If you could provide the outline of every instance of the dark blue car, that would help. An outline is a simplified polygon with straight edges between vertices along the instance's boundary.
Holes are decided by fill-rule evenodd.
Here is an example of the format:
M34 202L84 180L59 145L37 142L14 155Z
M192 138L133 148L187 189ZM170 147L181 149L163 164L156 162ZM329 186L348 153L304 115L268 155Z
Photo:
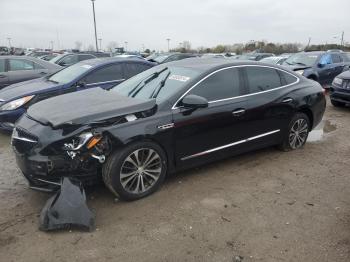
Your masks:
M108 89L141 72L153 67L153 63L138 59L104 58L93 59L80 62L51 75L41 78L23 82L8 86L0 91L0 129L10 131L12 130L17 119L26 111L29 106L39 101L62 94L84 90L88 88L99 87Z

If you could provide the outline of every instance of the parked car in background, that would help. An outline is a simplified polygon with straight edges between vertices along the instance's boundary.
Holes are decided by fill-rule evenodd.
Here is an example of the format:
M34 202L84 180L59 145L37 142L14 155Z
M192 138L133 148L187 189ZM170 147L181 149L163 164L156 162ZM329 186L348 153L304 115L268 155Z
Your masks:
M276 56L270 56L272 57L267 57L260 60L260 62L268 63L269 64L273 64L282 65L283 63L287 58L288 57Z
M274 54L270 53L247 53L249 54L244 54L239 57L238 59L241 60L246 60L259 61L264 58L268 57L275 56Z
M161 185L167 174L237 154L277 144L284 151L302 148L311 130L321 121L326 103L323 89L317 82L306 79L297 74L278 66L267 66L254 62L223 59L201 59L197 58L178 61L157 66L134 77L108 91L100 89L87 90L74 94L68 94L43 101L30 107L26 115L19 120L13 133L12 140L18 165L33 188L45 190L55 190L62 176L70 175L86 184L91 184L97 181L102 169L102 178L112 193L125 200L135 200L146 196L156 191Z
M51 60L59 55L58 53L52 53L45 55L37 57L39 58L46 61L50 61Z
M1 89L9 85L28 80L45 76L56 72L63 68L59 66L33 57L21 56L0 56L0 89Z
M330 99L332 104L336 107L342 107L346 105L346 104L350 104L350 72L349 70L342 73L335 77L330 88Z
M229 55L225 53L206 53L202 55L201 54L201 58L229 58L234 56L236 55L233 55L229 54Z
M38 58L42 56L51 54L51 52L49 51L34 51L29 54L27 55L29 56Z
M49 62L57 64L61 66L66 67L82 61L90 59L96 58L98 57L92 54L82 53L65 53L67 54L62 54L55 57L50 60L49 61Z
M196 54L184 53L164 53L156 56L148 57L147 56L146 60L157 63L158 64L166 63L174 61L182 60L183 59L197 57L197 55Z
M308 52L302 52L294 54L284 61L283 65L307 78L314 80L318 82L326 88L330 85L335 77L344 71L348 70L350 66L350 60L348 56L343 52L339 51L312 51Z
M140 59L144 60L146 59L139 55L131 55L127 54L123 54L121 55L116 55L113 57L122 58L127 58Z
M98 58L107 57L111 57L110 53L101 52L91 51L86 51L82 53L87 54L91 54Z
M9 130L13 128L16 121L27 109L31 105L47 98L59 95L97 87L106 89L110 88L139 73L152 67L155 64L140 60L108 58L102 58L83 61L62 70L47 77L19 83L0 90L0 129Z
M0 55L10 55L10 49L8 47L4 46L0 46Z

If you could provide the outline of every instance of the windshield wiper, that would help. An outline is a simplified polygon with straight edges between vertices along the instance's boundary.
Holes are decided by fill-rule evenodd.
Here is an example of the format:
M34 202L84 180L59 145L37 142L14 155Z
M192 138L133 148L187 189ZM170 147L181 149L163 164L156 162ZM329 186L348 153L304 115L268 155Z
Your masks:
M165 83L170 75L171 73L170 69L168 73L164 78L165 79L162 79L160 83L155 89L152 93L150 97L151 98L156 98L163 87L164 87Z
M300 62L297 62L293 64L303 65L301 66L308 66L304 63Z
M48 78L47 77L47 81L57 84L59 83L59 82L52 80Z
M135 97L141 90L145 85L157 78L160 74L168 69L168 67L166 67L161 70L156 72L155 72L148 77L144 80L143 80L132 89L128 94L128 96Z

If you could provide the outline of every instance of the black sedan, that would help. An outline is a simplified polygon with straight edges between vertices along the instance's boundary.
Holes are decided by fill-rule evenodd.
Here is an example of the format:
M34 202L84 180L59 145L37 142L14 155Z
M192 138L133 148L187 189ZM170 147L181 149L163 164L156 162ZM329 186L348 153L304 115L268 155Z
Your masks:
M62 67L33 57L19 56L0 56L0 89L9 85L28 80L42 77L53 73L63 68Z
M68 94L40 102L29 108L27 114L20 119L12 135L12 142L18 165L33 189L56 190L62 176L72 176L88 184L95 183L101 173L106 186L117 196L125 200L134 200L147 196L159 188L167 174L230 156L268 146L279 145L281 149L286 151L300 148L305 144L308 134L321 120L325 110L326 102L323 89L317 82L309 80L295 73L276 66L253 62L241 61L234 62L220 59L200 59L196 58L179 61L157 66L129 79L111 90L105 90L96 88L72 94Z

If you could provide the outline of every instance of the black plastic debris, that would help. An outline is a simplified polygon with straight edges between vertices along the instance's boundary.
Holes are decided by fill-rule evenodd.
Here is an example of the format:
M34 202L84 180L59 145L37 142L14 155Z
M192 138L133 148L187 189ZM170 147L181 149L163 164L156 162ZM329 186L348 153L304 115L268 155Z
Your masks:
M41 212L39 230L46 231L76 228L88 231L93 231L95 228L95 214L90 211L86 203L86 197L84 189L81 183L65 176L62 180L60 190L52 197L47 201Z

